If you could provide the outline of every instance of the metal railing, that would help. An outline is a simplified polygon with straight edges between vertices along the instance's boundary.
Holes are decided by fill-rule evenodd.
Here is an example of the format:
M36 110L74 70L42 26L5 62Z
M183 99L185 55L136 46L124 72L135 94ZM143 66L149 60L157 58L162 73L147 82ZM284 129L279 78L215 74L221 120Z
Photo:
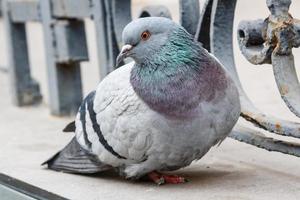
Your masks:
M125 25L131 21L131 0L36 0L16 1L2 0L2 11L5 21L8 38L10 60L9 69L12 85L14 103L19 106L31 104L40 101L41 97L39 86L30 75L30 68L28 58L25 23L32 21L40 22L43 26L44 40L47 57L48 81L50 86L50 105L51 113L57 115L66 115L76 112L82 97L81 81L79 63L88 59L87 47L83 19L88 17L93 20L95 24L100 72L102 76L113 70L115 65L115 58L119 52L121 44L121 32ZM288 12L292 0L266 0L270 13L269 17L263 20L247 21L240 22L237 32L240 49L248 61L254 64L272 64L277 85L284 101L290 109L296 116L300 117L300 88L294 65L294 61L291 49L300 46L300 22L292 17ZM255 107L246 94L241 85L235 66L233 50L233 23L237 0L206 0L201 13L198 0L179 0L180 10L180 23L207 49L217 57L231 73L239 89L242 107L242 117L259 127L273 133L285 136L300 138L300 123L285 120L265 114ZM271 138L251 128L237 126L229 137L272 151L276 151L293 155L300 156L300 143L292 143ZM144 7L139 17L156 16L172 17L166 7L158 6Z

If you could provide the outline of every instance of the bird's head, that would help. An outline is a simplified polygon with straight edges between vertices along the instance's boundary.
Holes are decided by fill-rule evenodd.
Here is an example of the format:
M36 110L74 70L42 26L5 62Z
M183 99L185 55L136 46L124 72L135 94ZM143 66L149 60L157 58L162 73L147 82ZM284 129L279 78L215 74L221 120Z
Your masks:
M133 21L126 26L123 31L122 37L124 44L122 48L120 53L117 58L117 66L123 60L127 57L131 57L137 63L141 63L145 58L149 58L149 56L160 49L167 41L170 33L175 29L182 27L177 24L171 20L166 18L160 17L148 17L144 18L141 18Z

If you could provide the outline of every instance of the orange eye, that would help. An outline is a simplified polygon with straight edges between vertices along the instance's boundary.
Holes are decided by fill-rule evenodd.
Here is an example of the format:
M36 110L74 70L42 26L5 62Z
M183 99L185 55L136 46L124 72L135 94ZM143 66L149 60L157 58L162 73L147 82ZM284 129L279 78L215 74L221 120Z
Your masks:
M149 39L151 35L149 31L144 31L141 35L141 39L144 41L148 40Z

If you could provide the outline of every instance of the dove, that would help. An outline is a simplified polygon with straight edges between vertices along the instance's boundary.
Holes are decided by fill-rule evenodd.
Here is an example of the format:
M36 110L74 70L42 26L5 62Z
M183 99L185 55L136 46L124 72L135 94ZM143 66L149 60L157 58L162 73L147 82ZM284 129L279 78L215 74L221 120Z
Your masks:
M240 115L240 108L239 93L231 76L221 63L198 43L183 27L169 19L160 17L148 17L134 20L125 27L122 34L124 44L117 58L117 64L130 57L133 61L116 69L106 76L99 84L96 90L90 93L83 101L76 116L76 120L65 127L64 132L75 132L75 136L67 146L43 164L47 164L50 169L64 172L84 174L101 172L112 169L117 170L121 176L135 180L145 177L158 184L169 183L174 184L186 182L184 177L163 174L164 172L176 170L188 166L194 161L204 156L212 146L222 142L232 130Z

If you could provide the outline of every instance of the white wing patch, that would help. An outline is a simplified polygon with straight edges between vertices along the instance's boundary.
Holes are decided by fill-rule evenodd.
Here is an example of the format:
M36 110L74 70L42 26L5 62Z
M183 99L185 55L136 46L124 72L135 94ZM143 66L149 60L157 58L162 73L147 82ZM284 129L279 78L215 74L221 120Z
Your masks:
M104 162L113 166L118 166L123 163L137 163L146 158L145 155L151 144L151 137L148 131L146 131L145 124L141 125L139 121L143 121L153 113L139 98L135 93L129 81L131 68L133 67L133 63L130 63L116 70L105 78L99 85L96 91L94 102L94 110L96 114L97 123L100 125L101 133L107 142L117 153L126 158L127 159L120 159L105 149L99 141L97 134L95 133L88 111L86 115L86 130L88 135L88 139L92 142L92 152L99 156L99 159ZM82 127L80 128L76 132L78 140L81 144L80 136L82 131ZM79 124L77 121L75 125Z

